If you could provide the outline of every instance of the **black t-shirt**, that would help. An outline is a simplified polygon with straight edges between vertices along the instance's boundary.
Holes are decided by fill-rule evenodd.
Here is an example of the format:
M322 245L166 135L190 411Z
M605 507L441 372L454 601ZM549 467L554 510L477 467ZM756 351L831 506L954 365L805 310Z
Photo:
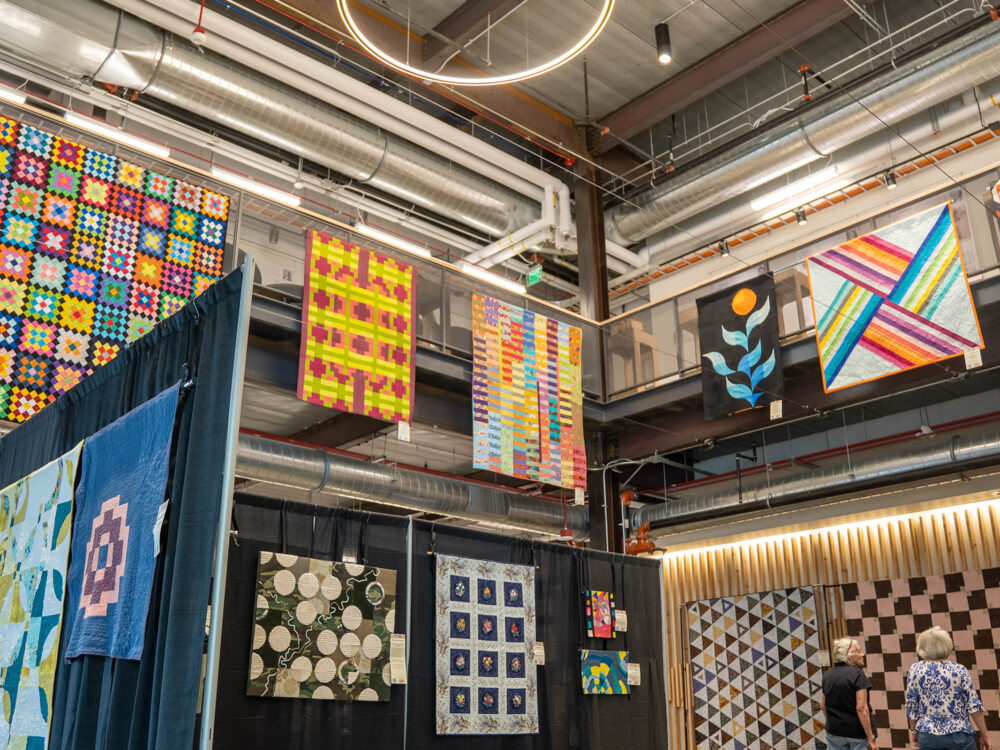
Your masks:
M865 732L857 716L856 701L856 691L870 689L872 685L869 679L862 669L845 664L836 664L824 674L822 685L827 714L827 732L835 736L851 738L866 738Z

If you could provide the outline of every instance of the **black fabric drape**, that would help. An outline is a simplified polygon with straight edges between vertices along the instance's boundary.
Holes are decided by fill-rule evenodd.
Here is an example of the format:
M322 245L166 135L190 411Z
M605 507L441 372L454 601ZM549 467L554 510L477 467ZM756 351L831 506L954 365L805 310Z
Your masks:
M56 676L49 747L53 750L176 750L192 747L201 669L206 611L211 580L212 552L221 493L227 422L242 274L239 270L219 282L178 313L164 321L119 356L0 441L0 487L19 479L189 374L197 378L194 387L183 396L179 407L166 542L157 565L141 661L85 656L63 663L63 640Z
M662 573L658 562L504 537L419 521L413 523L412 600L406 601L406 520L390 516L331 509L258 497L237 496L235 514L240 541L231 545L215 738L217 750L243 750L247 747L279 747L298 750L335 746L344 750L378 748L477 748L504 750L632 748L636 750L666 747L666 697L663 670ZM389 704L246 697L246 689L252 631L257 553L263 549L338 560L346 549L361 559L360 543L369 563L397 569L397 631L406 631L406 607L410 607L408 687L394 686ZM435 721L435 565L434 552L539 566L536 579L537 637L545 642L547 665L538 669L540 734L516 736L437 736ZM643 684L627 696L584 696L581 691L580 647L629 650L630 660L641 664ZM606 641L585 638L583 595L583 585L615 592L617 605L628 612L628 633Z

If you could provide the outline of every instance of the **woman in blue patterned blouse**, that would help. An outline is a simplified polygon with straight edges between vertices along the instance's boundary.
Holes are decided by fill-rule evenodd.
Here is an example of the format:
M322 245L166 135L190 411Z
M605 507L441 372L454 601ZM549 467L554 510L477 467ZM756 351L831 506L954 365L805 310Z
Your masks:
M916 651L921 660L911 666L907 677L906 708L912 744L920 750L976 750L975 731L979 732L979 750L992 750L983 715L983 706L976 692L969 671L963 666L946 658L953 652L953 642L949 634L938 626L921 633L917 641Z

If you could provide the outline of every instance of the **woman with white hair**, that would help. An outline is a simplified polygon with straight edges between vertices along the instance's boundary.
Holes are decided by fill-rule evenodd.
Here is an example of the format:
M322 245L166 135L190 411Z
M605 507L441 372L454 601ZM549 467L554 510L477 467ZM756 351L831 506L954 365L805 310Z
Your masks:
M826 719L827 745L830 750L875 750L875 734L870 715L869 700L870 681L864 670L865 651L859 642L851 638L845 638L834 641L832 652L833 665L824 675L822 685L821 708Z
M921 660L913 664L908 673L906 695L906 708L912 744L920 750L976 750L975 731L980 733L979 750L990 750L991 746L983 715L983 706L975 690L970 673L965 667L947 658L953 651L953 643L949 633L936 626L921 633L917 640L916 651Z

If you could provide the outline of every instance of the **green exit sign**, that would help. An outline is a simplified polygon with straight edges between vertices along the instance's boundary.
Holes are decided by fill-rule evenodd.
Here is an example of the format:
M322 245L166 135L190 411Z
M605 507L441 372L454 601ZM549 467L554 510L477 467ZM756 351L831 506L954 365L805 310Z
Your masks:
M531 286L538 283L542 280L543 272L542 265L538 264L528 269L526 279L526 285Z

